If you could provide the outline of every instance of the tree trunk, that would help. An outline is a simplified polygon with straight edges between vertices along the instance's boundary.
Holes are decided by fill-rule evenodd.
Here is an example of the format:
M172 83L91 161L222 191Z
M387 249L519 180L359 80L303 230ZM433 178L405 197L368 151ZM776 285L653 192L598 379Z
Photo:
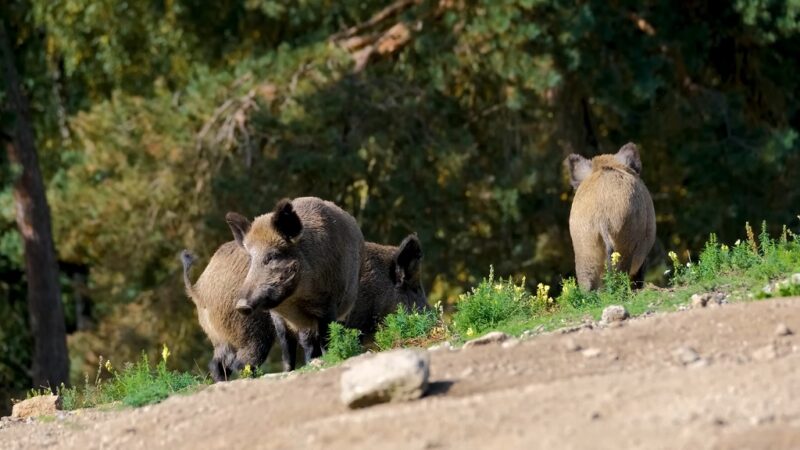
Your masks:
M62 383L68 383L69 363L66 342L65 323L58 276L58 267L52 238L50 213L40 172L28 104L15 65L14 56L4 23L0 20L0 56L4 72L7 106L15 118L12 136L2 138L10 163L20 166L21 171L14 183L13 190L16 212L16 220L24 245L27 285L27 298L31 329L35 344L33 353L32 376L34 386L55 388Z

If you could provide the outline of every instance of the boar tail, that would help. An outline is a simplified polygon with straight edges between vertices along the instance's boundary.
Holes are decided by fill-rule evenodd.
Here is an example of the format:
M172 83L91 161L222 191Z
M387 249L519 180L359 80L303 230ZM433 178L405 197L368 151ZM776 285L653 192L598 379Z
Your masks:
M183 266L183 278L187 294L195 302L195 294L193 285L189 277L189 272L195 260L195 258L189 250L185 249L181 252L180 258Z

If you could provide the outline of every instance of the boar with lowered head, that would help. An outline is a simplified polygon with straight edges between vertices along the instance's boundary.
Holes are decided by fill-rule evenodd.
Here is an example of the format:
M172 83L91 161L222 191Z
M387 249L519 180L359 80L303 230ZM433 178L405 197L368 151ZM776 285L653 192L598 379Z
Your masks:
M575 256L576 274L579 286L586 290L598 289L602 282L602 276L606 266L611 267L611 256L615 251L621 255L616 269L632 275L636 284L642 282L645 259L654 243L656 230L654 206L648 190L640 178L642 167L638 149L634 143L627 143L615 154L603 154L588 160L577 154L570 154L564 162L569 173L572 185L576 190L570 214L569 223Z
M347 317L357 298L359 270L364 244L363 236L354 218L333 203L313 197L305 197L292 200L285 199L278 202L272 212L258 217L252 222L238 213L228 213L226 219L237 242L249 255L249 269L238 293L236 308L243 316L270 310L292 330L306 336L302 343L307 360L321 355L325 347L330 323Z
M387 315L395 312L400 304L409 311L423 310L428 307L426 294L421 284L420 276L422 251L418 237L414 234L406 237L398 247L367 242L365 246L365 253L362 259L359 294L355 305L345 323L346 327L361 330L363 338L368 338L376 331L377 327Z
M247 365L256 368L264 362L274 341L274 332L272 320L268 313L253 314L246 316L238 313L235 307L239 292L248 271L249 261L247 254L236 242L231 241L219 247L198 279L193 285L188 274L195 259L188 250L184 250L181 255L186 292L196 305L199 322L214 347L213 357L209 365L209 370L214 381L227 380L232 373L239 371Z

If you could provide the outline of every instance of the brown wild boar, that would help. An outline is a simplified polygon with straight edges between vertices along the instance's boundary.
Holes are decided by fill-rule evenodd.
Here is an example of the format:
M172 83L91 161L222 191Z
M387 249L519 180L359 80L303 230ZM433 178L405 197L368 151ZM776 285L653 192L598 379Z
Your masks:
M575 256L576 274L579 286L587 291L600 287L605 266L611 266L611 253L618 252L621 256L616 269L629 274L637 284L642 283L645 259L654 243L656 230L654 206L648 190L640 177L642 167L637 145L628 142L615 154L603 154L588 160L577 154L568 155L564 163L569 172L572 185L576 190L570 214L569 223Z
M264 312L246 316L238 313L235 307L238 299L237 295L248 272L249 258L246 252L235 242L231 241L219 247L194 285L189 278L189 271L194 261L194 257L188 250L184 250L181 255L186 292L196 305L199 322L214 347L213 358L209 365L209 370L214 381L227 380L232 372L238 372L248 364L254 369L264 362L273 343L275 333L270 315Z
M421 310L428 308L426 294L421 284L420 275L422 252L420 242L416 235L412 234L406 237L401 243L399 247L383 245L369 242L365 244L365 253L362 259L358 299L345 323L345 327L359 329L362 333L362 337L368 338L376 331L377 327L388 314L394 313L399 305L403 305L408 311Z
M258 217L252 223L239 213L227 213L226 218L236 241L249 255L250 265L238 294L236 308L243 316L270 310L293 331L301 332L301 342L307 360L321 355L325 348L330 323L347 317L357 298L359 270L364 244L363 236L354 218L333 203L313 197L305 197L292 200L285 199L278 202L272 212Z

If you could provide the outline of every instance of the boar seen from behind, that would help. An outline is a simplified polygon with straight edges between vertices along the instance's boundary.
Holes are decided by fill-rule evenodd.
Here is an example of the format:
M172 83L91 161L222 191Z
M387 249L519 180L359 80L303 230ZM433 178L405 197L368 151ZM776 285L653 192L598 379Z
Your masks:
M629 274L639 286L642 282L645 260L654 243L656 230L654 206L650 194L640 177L642 167L637 146L629 142L615 154L598 155L590 161L577 154L568 155L564 163L568 170L572 185L576 190L570 214L569 224L575 256L576 274L579 286L586 291L600 288L605 267L611 267L611 256L615 251L621 255L616 269Z

